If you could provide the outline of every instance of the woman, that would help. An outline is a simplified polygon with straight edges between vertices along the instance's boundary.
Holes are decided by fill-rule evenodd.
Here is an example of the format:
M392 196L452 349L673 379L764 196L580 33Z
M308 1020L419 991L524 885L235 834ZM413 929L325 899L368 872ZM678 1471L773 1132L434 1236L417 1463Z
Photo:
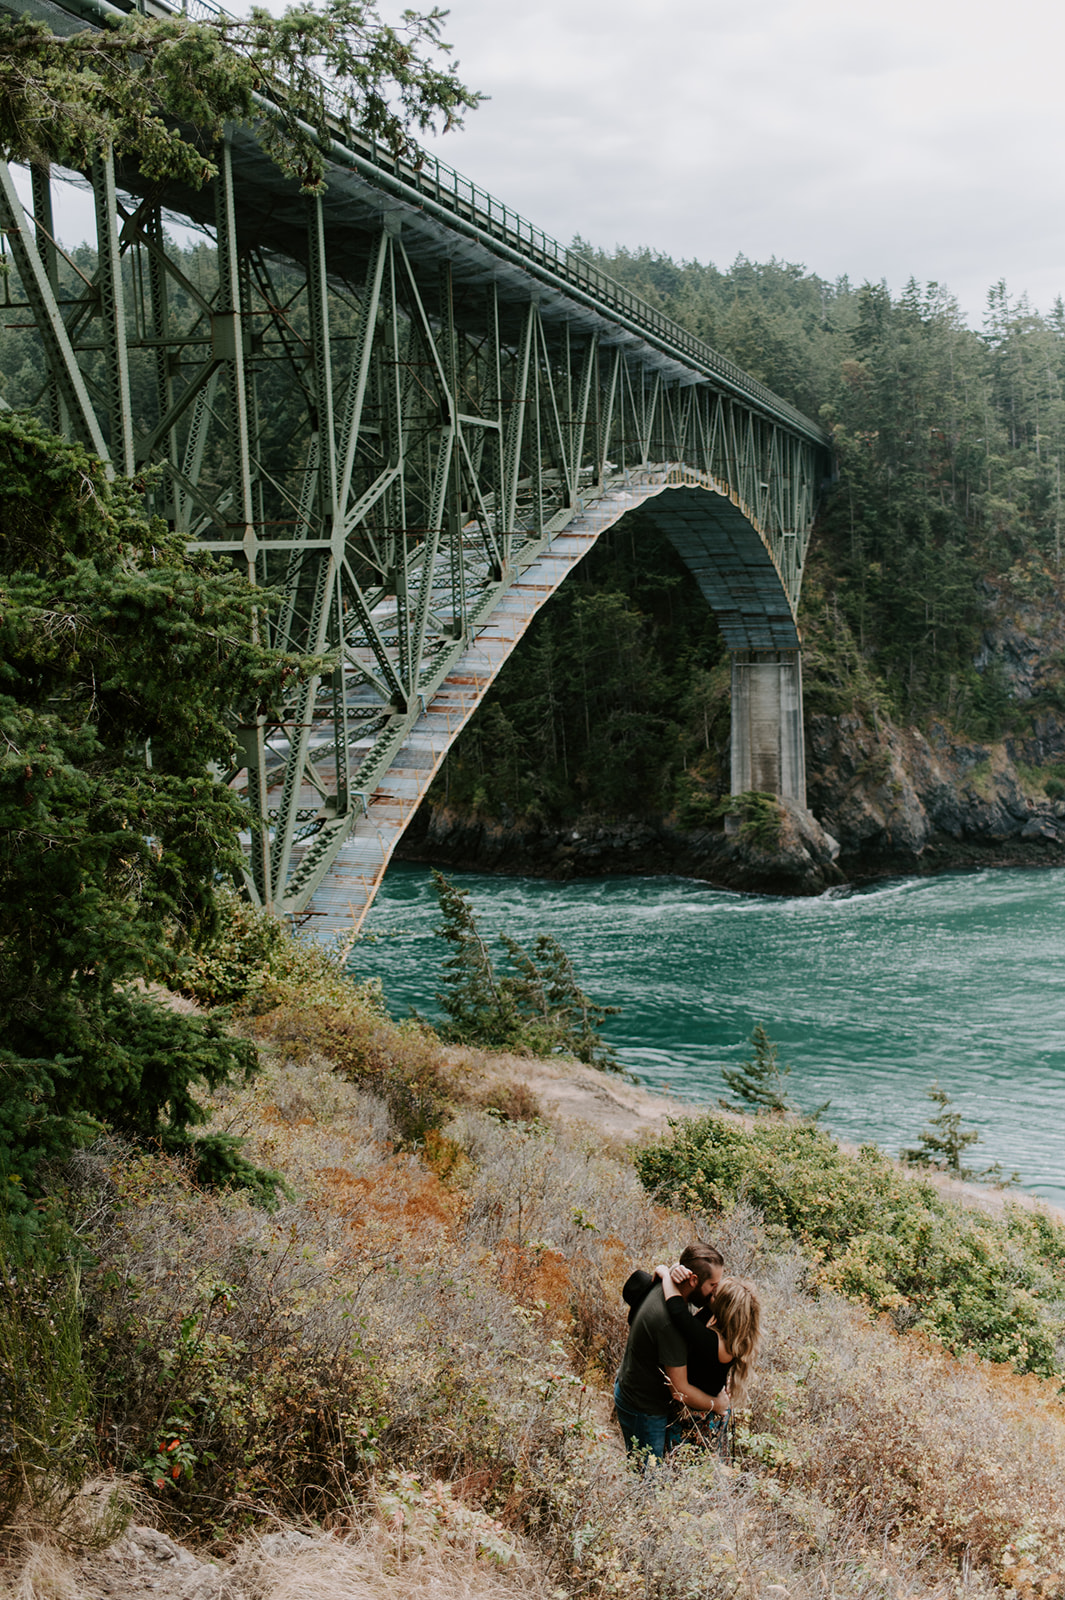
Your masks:
M667 1311L688 1346L688 1380L691 1392L685 1397L674 1395L683 1404L680 1416L671 1426L668 1442L670 1449L687 1440L711 1449L726 1458L728 1423L733 1404L740 1404L757 1351L760 1333L760 1306L753 1285L741 1279L722 1278L714 1294L708 1324L691 1314L689 1304L679 1292L678 1284L687 1281L687 1270L677 1265L671 1268L659 1264L654 1275L662 1281Z

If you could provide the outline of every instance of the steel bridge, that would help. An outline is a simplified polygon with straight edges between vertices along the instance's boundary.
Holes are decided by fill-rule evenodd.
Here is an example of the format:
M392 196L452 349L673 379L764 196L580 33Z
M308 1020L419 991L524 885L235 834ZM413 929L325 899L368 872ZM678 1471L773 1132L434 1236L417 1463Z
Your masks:
M327 928L360 924L398 841L448 750L530 622L602 533L638 505L666 531L716 613L733 660L732 790L764 789L805 803L797 605L810 526L828 461L823 430L743 371L431 155L397 159L337 120L327 150L327 190L309 198L275 169L251 127L230 127L218 153L219 177L201 191L146 179L133 164L102 156L81 179L93 196L98 252L93 272L64 267L53 218L54 173L32 170L32 208L21 203L9 169L0 168L0 221L28 315L46 351L51 421L129 474L158 466L149 507L198 545L241 561L254 582L283 592L283 603L267 624L277 648L326 655L334 665L242 731L243 768L230 776L249 804L247 888L262 905ZM122 14L105 0L4 0L66 34ZM195 261L170 240L175 221L203 231Z

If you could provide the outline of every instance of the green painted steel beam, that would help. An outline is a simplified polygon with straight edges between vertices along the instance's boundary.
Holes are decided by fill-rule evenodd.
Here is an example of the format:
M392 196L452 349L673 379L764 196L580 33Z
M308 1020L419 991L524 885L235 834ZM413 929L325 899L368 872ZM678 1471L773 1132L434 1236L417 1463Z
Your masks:
M337 128L324 195L309 199L276 171L250 128L228 131L216 180L201 193L145 180L131 163L98 163L93 176L99 239L97 274L86 284L63 272L50 240L48 175L34 179L35 220L24 215L7 171L0 173L0 221L12 245L17 284L49 362L52 416L119 465L158 465L151 505L196 546L214 550L284 597L270 624L278 647L331 656L331 668L242 731L242 767L230 777L249 805L248 891L274 910L334 923L363 914L390 853L444 755L537 611L602 532L640 504L667 530L715 610L732 650L797 649L796 611L810 527L828 462L822 430L748 376L431 157L418 169ZM196 282L164 230L164 210L201 225L215 246L198 258ZM99 22L114 10L103 0L77 0L77 15Z

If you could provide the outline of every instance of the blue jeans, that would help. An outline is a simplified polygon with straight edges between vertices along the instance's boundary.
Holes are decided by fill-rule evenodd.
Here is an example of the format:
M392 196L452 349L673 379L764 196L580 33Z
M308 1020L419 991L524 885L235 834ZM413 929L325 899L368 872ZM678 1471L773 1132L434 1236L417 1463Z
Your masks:
M619 1385L615 1382L614 1395L617 1418L628 1453L642 1452L661 1460L665 1457L669 1418L665 1415L643 1413L631 1409L622 1402Z

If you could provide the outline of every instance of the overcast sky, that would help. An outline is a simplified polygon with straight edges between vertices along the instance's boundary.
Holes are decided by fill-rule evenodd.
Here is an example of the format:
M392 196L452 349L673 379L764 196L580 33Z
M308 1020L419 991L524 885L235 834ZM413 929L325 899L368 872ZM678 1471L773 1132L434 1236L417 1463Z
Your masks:
M972 322L979 326L989 286L1001 278L1044 311L1065 288L1065 92L1065 7L1052 0L891 0L602 0L453 0L445 28L466 82L491 96L459 132L429 141L442 158L566 244L578 233L598 246L644 246L726 268L738 255L799 263L827 278L884 279L896 293L909 277L948 284ZM90 209L82 204L62 229L70 243L90 232ZM382 0L385 16L397 15L399 0ZM245 10L250 0L229 0L229 10Z
M987 287L1001 277L1044 310L1065 287L1065 95L1062 91L1065 8L1049 0L896 0L885 6L857 0L453 0L445 31L461 63L463 79L493 97L468 119L466 131L430 141L441 157L566 243L578 232L599 246L646 246L725 267L741 252L753 259L783 258L828 277L885 278L896 292L909 276L946 283L976 322L982 317Z

